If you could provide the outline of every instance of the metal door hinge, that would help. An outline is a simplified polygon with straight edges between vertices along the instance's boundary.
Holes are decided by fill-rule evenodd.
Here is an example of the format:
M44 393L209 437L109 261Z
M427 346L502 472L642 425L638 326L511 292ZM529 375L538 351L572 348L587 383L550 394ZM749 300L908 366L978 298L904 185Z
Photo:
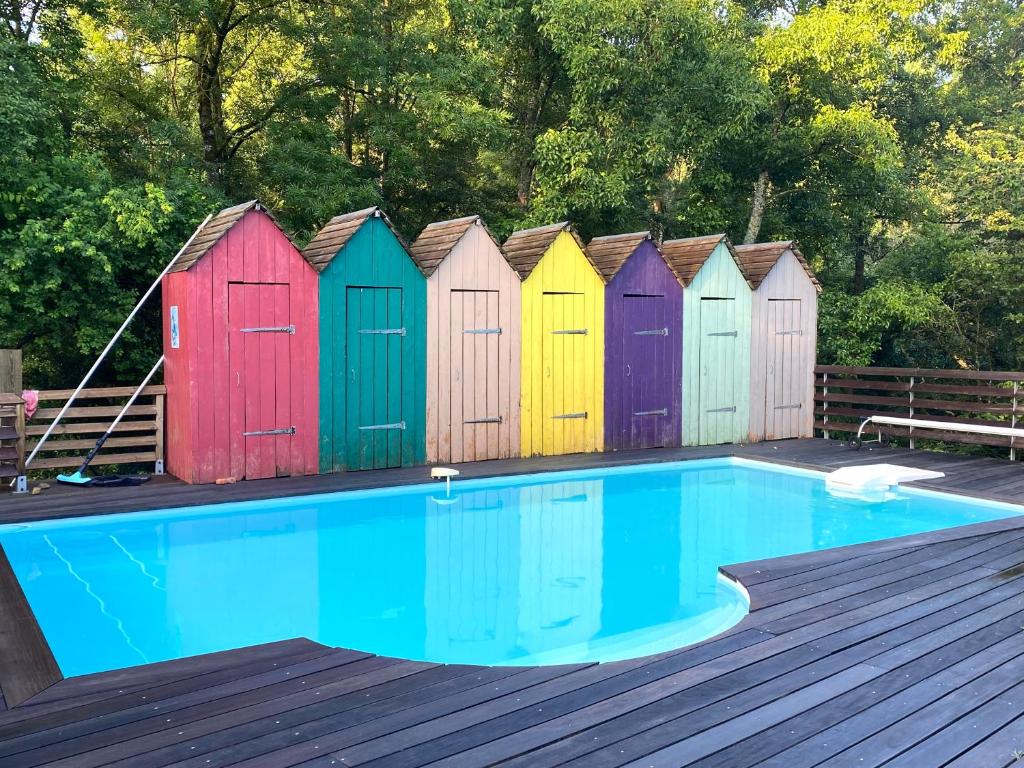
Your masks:
M667 416L668 414L667 408L662 408L662 409L642 411L633 413L633 416L645 416L652 415L663 416Z
M803 404L791 404L776 406L774 408L775 410L788 409L801 409Z
M503 333L501 328L486 328L484 329L465 329L463 334L491 335L495 335Z
M550 332L554 335L587 335L589 330L585 328L583 329L576 329L556 330Z
M577 412L575 413L569 413L565 414L555 415L550 418L554 419L574 419L587 418L587 412Z
M477 424L502 423L502 419L501 415L496 417L492 417L476 419L466 420L462 423L467 424Z
M731 406L727 407L706 410L706 413L719 413L736 412L737 409L736 406Z
M802 330L791 330L787 331L777 331L775 335L782 336L802 336Z
M644 330L634 331L634 335L653 335L668 336L669 332L667 327L662 329Z
M287 428L255 431L243 432L243 436L249 437L250 436L290 435L294 435L296 432L295 426Z
M358 429L363 431L376 430L386 430L397 429L402 430L406 429L406 424L404 420L399 422L383 424L363 426L358 427Z
M241 328L241 333L287 333L291 335L295 334L295 325L286 325L288 326L266 327Z
M734 331L720 332L712 332L707 334L708 336L721 337L738 337L738 331L732 330Z
M406 336L406 329L403 327L401 328L371 329L361 329L357 332L360 334L393 335Z

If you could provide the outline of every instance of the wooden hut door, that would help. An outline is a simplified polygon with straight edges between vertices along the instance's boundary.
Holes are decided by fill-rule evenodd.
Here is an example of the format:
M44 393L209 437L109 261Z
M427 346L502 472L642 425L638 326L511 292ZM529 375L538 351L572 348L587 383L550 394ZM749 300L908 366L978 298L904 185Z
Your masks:
M406 330L403 322L402 289L387 287L349 287L346 291L346 427L346 467L351 470L396 467L401 465L403 435L407 427L402 412L403 371L402 364Z
M296 432L291 412L291 343L294 333L290 315L290 287L286 284L230 283L228 289L228 320L229 324L228 355L230 447L230 464L234 478L252 479L291 475L291 436ZM211 389L208 396L215 397L217 393Z
M499 394L502 373L499 361L499 341L502 331L499 320L498 305L499 292L491 290L454 290L450 292L451 344L451 454L453 462L470 461L499 458L499 432L501 421Z
M803 347L801 314L802 302L798 299L770 299L767 303L767 333L766 340L768 344L765 389L765 439L782 439L800 436L800 416L805 405L802 401L808 384L803 379L802 351Z
M701 445L713 445L732 441L736 432L735 426L740 393L735 391L736 383L734 368L739 346L735 307L735 300L730 298L702 298L700 308L699 395L698 440Z
M624 361L621 411L622 423L630 426L630 447L639 448L663 447L664 425L669 418L672 397L671 388L672 380L668 366L671 358L668 345L679 341L669 339L664 295L627 295L623 297L623 336L621 340Z
M543 339L542 343L543 363L542 411L544 418L543 453L549 455L582 452L585 447L585 427L591 406L585 393L593 390L592 382L586 381L584 368L585 349L591 329L587 326L584 295L579 293L546 292L543 297L542 314Z

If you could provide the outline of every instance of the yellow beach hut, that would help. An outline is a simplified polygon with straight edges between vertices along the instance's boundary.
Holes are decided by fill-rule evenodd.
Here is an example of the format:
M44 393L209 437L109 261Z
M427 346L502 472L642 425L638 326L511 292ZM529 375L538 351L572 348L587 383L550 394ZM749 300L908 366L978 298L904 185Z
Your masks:
M504 245L505 257L522 278L521 449L523 456L602 451L604 432L604 283L576 232L567 221L513 233Z

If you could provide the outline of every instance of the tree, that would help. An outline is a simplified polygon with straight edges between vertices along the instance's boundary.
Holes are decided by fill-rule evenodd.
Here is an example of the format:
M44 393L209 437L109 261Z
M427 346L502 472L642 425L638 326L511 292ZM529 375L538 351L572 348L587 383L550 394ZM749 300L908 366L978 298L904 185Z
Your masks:
M698 2L645 0L627 4L606 0L544 0L540 5L541 29L565 65L572 96L565 124L545 131L538 141L537 193L531 209L533 221L573 217L591 234L605 234L626 227L676 228L687 213L673 209L674 192L686 181L687 174L717 142L738 134L752 114L756 97L745 74L744 48L730 17L717 14L714 7Z

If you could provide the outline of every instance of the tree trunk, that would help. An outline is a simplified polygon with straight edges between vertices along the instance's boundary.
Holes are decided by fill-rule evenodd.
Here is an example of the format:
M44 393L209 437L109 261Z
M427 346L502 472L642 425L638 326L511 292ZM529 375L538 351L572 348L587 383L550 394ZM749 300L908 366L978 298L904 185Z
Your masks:
M521 151L517 179L517 199L519 207L524 209L528 207L531 195L535 165L532 155L533 142L529 142L529 148L526 147L526 141Z
M755 182L753 196L751 213L743 243L748 244L756 243L761 229L764 213L766 208L768 195L771 187L771 182L767 169L762 169Z
M536 161L534 155L536 140L539 133L540 123L550 88L550 84L544 82L544 78L540 77L533 85L529 99L520 117L520 135L517 166L517 202L522 209L528 207L531 198Z
M225 171L228 158L228 143L223 111L223 85L221 73L222 54L225 35L209 20L198 29L196 44L197 80L197 102L199 127L203 145L203 158L208 182L222 189L226 187Z
M861 294L865 291L866 285L865 270L867 245L867 238L863 235L856 235L854 242L854 270L852 292L855 296Z

